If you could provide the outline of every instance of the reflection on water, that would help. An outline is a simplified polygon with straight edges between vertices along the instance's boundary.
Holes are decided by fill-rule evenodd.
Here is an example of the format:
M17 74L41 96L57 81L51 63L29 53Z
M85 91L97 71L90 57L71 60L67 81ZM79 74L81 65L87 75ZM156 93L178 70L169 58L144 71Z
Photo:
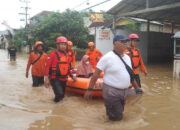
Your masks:
M28 55L26 54L18 54L17 61L15 62L10 62L7 58L7 52L3 50L0 50L0 98L0 129L15 130L25 129L34 130L48 129L53 130L65 129L80 130L107 130L122 129L127 130L131 129L140 130L153 130L151 129L160 130L167 130L171 129L175 130L179 130L180 126L179 122L180 110L180 80L173 80L172 75L172 65L166 64L155 64L147 66L149 74L147 78L141 73L142 87L145 92L143 95L130 95L127 100L123 120L119 122L112 122L107 119L104 106L102 99L98 99L87 102L80 96L74 94L68 93L62 102L56 104L52 101L54 96L51 89L45 89L43 86L38 88L32 88L31 75L27 80L25 77L25 71Z

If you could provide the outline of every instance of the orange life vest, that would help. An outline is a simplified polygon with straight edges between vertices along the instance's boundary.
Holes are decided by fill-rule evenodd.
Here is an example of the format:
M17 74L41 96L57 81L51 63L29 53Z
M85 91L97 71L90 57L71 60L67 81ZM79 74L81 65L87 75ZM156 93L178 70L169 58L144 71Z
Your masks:
M138 49L134 49L128 48L129 54L128 54L130 57L132 61L131 60L132 66L133 69L137 69L139 67L140 63L140 54Z
M69 64L67 56L62 56L62 57L56 52L58 51L55 51L56 57L57 55L58 62L57 62L55 66L54 64L51 68L50 66L50 72L49 72L53 79L54 78L67 78L67 77L69 70Z
M143 62L142 58L138 49L136 48L132 48L128 47L124 52L125 54L129 55L131 60L133 71L136 75L140 72L138 72L138 68L139 66L142 72L146 72L147 73L146 69Z
M30 67L32 64L32 70L31 68L32 75L41 77L44 76L45 67L47 59L47 57L48 57L46 53L43 52L41 56L41 58L38 53L32 52L30 53L32 54L30 54L26 70L26 72L29 72ZM34 64L31 63L35 62L34 63Z

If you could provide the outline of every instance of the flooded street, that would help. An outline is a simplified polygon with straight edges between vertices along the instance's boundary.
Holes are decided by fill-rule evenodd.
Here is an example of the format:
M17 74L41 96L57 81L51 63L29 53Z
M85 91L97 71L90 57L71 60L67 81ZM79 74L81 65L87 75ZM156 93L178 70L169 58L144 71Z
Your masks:
M104 105L102 99L93 100L88 102L86 101L80 96L68 93L62 102L55 104L53 101L54 96L52 90L44 88L44 86L36 88L31 88L32 82L31 75L29 75L29 79L25 78L25 69L26 69L28 54L18 54L16 62L10 62L7 56L7 51L0 50L0 121L0 130L48 130L120 130L127 130L131 129L136 130L179 130L180 128L180 90L180 80L173 80L172 75L173 67L172 69L172 64L155 64L147 66L147 69L149 74L146 78L142 73L141 76L142 87L144 90L144 96L136 95L131 95L128 97L123 120L119 122L109 122L106 116Z

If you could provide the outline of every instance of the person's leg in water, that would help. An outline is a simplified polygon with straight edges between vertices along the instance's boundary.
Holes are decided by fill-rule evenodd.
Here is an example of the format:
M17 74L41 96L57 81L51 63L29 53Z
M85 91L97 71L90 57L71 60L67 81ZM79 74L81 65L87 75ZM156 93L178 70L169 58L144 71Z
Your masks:
M105 103L106 110L106 113L111 121L118 121L122 120L123 116L124 107L125 103L125 100L119 98L119 100L117 97L117 101L113 101L114 99L112 101L110 98L108 102L108 100L105 101L106 105ZM110 104L107 103L109 102Z
M103 85L103 95L105 107L106 109L106 113L109 118L109 120L114 121L118 121L122 120L123 116L124 107L127 94L128 94L128 89L120 89L114 88L108 85L104 84Z
M40 77L38 77L38 85L40 86L44 84L44 76Z
M55 95L54 102L58 102L62 100L64 97L65 93L66 81L62 81L55 79L53 79L50 81L52 86L53 86L53 90Z
M16 61L16 56L10 56L10 61Z
M38 87L39 86L38 77L39 76L36 76L32 75L32 80L33 82L32 87Z

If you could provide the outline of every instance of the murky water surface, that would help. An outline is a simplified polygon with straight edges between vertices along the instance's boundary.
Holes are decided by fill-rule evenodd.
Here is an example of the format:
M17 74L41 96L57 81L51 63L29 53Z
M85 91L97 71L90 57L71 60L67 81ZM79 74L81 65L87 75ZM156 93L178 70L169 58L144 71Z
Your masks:
M18 54L17 61L15 62L10 62L7 58L7 52L3 50L0 50L0 130L23 130L27 129L32 130L80 130L127 130L131 129L136 130L179 130L180 128L180 84L180 80L173 80L172 75L172 65L166 64L162 64L148 65L147 67L149 74L147 78L141 73L142 86L145 92L143 96L137 95L132 95L128 97L123 120L119 122L112 122L107 119L102 99L92 100L88 102L84 100L81 96L67 93L65 99L60 103L56 104L52 101L54 96L51 89L47 89L43 87L35 88L30 87L32 83L30 75L28 79L25 78L25 72L28 55L26 54Z

